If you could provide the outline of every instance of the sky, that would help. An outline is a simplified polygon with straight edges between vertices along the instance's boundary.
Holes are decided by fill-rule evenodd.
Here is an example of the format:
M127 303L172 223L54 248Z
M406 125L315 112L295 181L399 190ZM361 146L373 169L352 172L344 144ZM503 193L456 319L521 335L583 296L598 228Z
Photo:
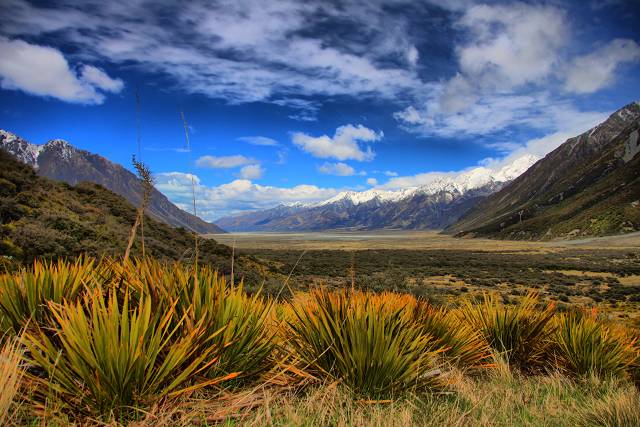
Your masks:
M396 189L428 183L434 172L460 172L479 165L496 169L525 154L543 156L570 137L587 130L624 105L640 99L640 0L506 2L502 1L368 0L339 1L293 0L234 0L175 2L152 2L137 0L57 1L1 0L0 5L0 127L39 145L57 137L130 168L134 153L153 170L157 188L182 208L190 209L192 176L197 184L198 212L207 221L243 211L269 208L283 203L320 201L345 190ZM181 113L185 116L190 143L188 150Z

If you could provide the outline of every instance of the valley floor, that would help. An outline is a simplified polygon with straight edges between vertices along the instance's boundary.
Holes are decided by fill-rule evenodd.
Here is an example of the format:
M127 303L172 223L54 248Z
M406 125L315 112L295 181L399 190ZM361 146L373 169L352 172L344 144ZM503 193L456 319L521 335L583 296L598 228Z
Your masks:
M565 240L542 242L455 238L433 231L384 231L284 233L233 233L210 236L219 242L235 247L237 253L256 257L272 264L272 270L286 276L292 273L292 286L304 290L315 287L337 288L354 285L359 288L377 291L392 290L427 298L435 304L456 305L462 296L480 297L485 292L499 292L505 301L515 301L531 290L539 292L544 300L554 302L561 307L576 306L597 306L601 311L635 325L640 325L640 233L569 241Z
M221 243L241 249L260 249L355 250L378 249L410 249L419 250L423 249L500 251L509 250L545 252L578 247L586 249L603 249L608 248L640 250L640 232L621 235L574 240L538 241L525 241L472 238L455 238L449 235L434 231L381 230L377 231L344 231L310 232L243 232L207 235L208 238L212 238Z

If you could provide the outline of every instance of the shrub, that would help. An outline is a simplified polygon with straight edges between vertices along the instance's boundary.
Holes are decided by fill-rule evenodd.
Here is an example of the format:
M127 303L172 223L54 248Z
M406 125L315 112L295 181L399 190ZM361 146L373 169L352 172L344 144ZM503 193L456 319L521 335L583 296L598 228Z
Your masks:
M588 313L582 312L571 312L558 315L556 322L556 330L553 336L554 348L559 365L564 370L574 375L583 377L593 375L600 377L613 376L625 376L628 369L633 363L635 358L633 342L624 332L602 322L597 319L596 311Z
M291 308L295 318L288 323L288 342L304 364L315 373L329 379L340 380L356 394L372 397L392 395L407 389L434 386L434 377L427 374L433 365L433 341L412 319L406 308L384 301L384 297L373 297L368 293L346 290L334 292L317 290L311 292L307 300L294 302Z
M424 332L433 338L433 348L439 350L444 358L460 368L478 368L487 366L490 362L491 350L483 336L468 324L463 322L453 313L442 308L435 308L427 304L421 304L416 311L417 322Z
M458 314L461 320L469 325L472 329L480 332L497 355L504 358L509 365L523 371L531 371L542 367L548 345L548 339L552 332L549 323L554 314L554 305L548 305L544 308L538 308L538 296L533 292L524 297L515 305L507 306L501 302L498 296L485 294L484 299L481 303L475 304L468 302L461 308Z
M204 333L204 329L197 324L189 335L176 336L177 327L171 325L176 315L175 306L164 312L152 307L150 298L143 296L131 308L129 293L125 292L120 304L116 290L110 290L106 298L96 289L81 301L61 304L48 303L57 325L53 328L56 335L52 339L40 328L25 335L25 343L30 352L33 365L45 372L43 377L30 376L39 386L35 399L44 402L52 396L64 407L89 415L106 415L112 413L118 417L125 417L136 407L148 405L161 398L180 394L190 389L204 386L215 381L203 382L184 388L186 383L216 361L218 351L215 346L195 345ZM181 325L185 318L178 318L177 325Z
M167 308L176 300L176 311L186 319L180 328L188 335L197 324L205 330L204 338L214 335L210 343L219 348L219 358L217 363L211 366L208 373L212 375L236 372L245 379L261 371L274 347L274 334L270 326L272 307L272 302L264 300L258 292L252 296L246 295L242 282L238 285L230 284L216 272L205 266L199 268L196 275L191 267L179 263L167 264L148 259L135 261L129 268L134 271L129 275L129 280L140 280L138 287L150 295L154 295L160 306Z
M41 325L46 324L50 316L48 302L60 303L64 300L75 300L86 287L92 285L96 267L93 260L88 258L81 258L72 263L61 260L56 262L38 261L34 262L32 269L26 269L14 274L5 274L0 277L0 316L4 322L3 329L18 332L31 320Z

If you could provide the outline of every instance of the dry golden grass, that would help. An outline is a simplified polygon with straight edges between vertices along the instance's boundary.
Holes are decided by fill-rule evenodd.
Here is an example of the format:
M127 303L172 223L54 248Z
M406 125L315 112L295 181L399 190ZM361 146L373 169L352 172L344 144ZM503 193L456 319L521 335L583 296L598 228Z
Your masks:
M22 350L19 344L19 338L12 337L8 337L3 340L0 350L0 425L7 425L10 421L15 412L15 402L24 373L23 358Z

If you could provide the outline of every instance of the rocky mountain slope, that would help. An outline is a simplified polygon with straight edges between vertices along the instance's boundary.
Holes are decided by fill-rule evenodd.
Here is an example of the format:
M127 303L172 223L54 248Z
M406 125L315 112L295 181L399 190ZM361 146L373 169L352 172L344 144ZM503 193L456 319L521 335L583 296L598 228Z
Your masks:
M271 209L222 218L215 222L228 231L316 231L334 229L441 229L456 221L461 215L485 197L500 189L503 185L523 172L538 159L533 156L524 156L497 171L482 167L475 168L457 175L447 174L440 174L427 185L394 191L389 191L374 189L362 192L349 191L340 193L334 197L318 203L306 204L281 205Z
M544 239L607 235L640 230L640 101L628 105L611 115L606 121L584 133L568 140L523 174L496 193L479 203L448 230L460 236L482 236L513 239Z
M81 182L91 182L99 184L122 196L135 206L139 205L142 195L142 187L140 182L134 174L120 165L112 162L101 156L74 147L67 142L59 139L52 140L43 145L32 144L9 132L0 130L0 146L37 171L39 175L52 179L66 182L71 185L75 185ZM218 227L182 210L173 204L159 191L154 190L151 199L148 212L152 217L175 227L181 227L201 233L217 233L224 232Z

